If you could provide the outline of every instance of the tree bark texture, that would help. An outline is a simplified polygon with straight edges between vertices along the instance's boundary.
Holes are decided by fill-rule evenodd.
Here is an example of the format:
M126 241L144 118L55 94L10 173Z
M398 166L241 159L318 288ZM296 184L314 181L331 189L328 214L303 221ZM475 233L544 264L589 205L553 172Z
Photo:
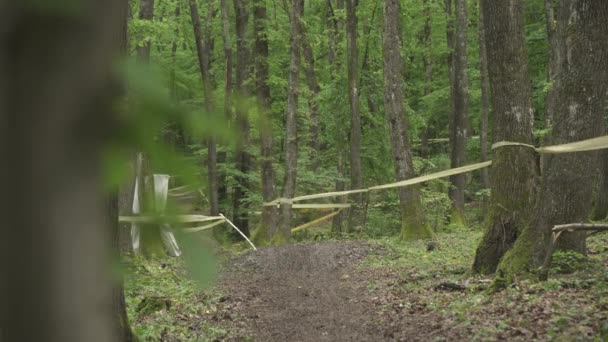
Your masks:
M479 131L480 141L480 156L481 162L488 161L488 124L490 109L490 86L488 74L488 63L485 39L485 26L483 20L483 11L480 7L479 20L479 46L480 72L481 94L481 102L480 125ZM490 189L490 183L489 172L487 168L485 168L480 170L482 184L484 189ZM484 196L484 204L488 201ZM482 6L481 1L479 6Z
M346 0L346 24L348 64L348 92L350 108L350 121L349 152L351 189L361 189L363 186L363 179L361 159L361 120L358 75L357 27L358 23L357 13L358 0ZM360 194L354 194L353 198L355 205L350 209L349 214L348 230L352 231L362 223L361 211L361 207L363 203L363 196Z
M195 0L190 0L189 3L194 35L196 44L199 66L203 87L203 94L205 105L205 111L212 113L215 108L213 96L212 82L210 74L210 52L209 39L203 37L197 3ZM210 210L210 215L215 216L219 214L218 182L217 161L217 149L216 142L214 137L210 137L207 142L208 152L207 166L208 176L208 191ZM212 16L213 8L210 6L207 13L206 24L206 32L210 32L208 28Z
M240 174L236 177L237 183L234 189L233 200L233 222L245 234L249 236L249 232L248 205L245 199L246 193L249 189L250 185L246 175L248 174L251 168L251 156L246 150L249 143L250 125L248 119L248 114L246 102L248 92L245 83L248 77L249 62L249 44L247 36L249 16L249 7L248 0L234 0L234 4L236 21L236 80L235 89L237 94L236 105L236 123L238 130L241 135L237 142L235 155L236 161L236 168Z
M315 59L313 49L304 30L302 31L302 50L305 62L305 69L306 79L310 95L309 101L310 115L310 128L309 145L312 150L313 155L311 164L313 171L317 171L320 165L320 159L316 157L321 149L319 136L320 130L319 105L317 97L321 90L319 83L316 76L315 65Z
M605 40L608 35L608 2L599 0L570 0L563 1L558 13L559 28L558 35L564 39L565 54L559 69L556 108L550 144L568 143L600 136L605 132L604 112L608 94L608 70L604 66L608 65L608 45ZM546 239L553 225L585 221L589 219L593 205L593 190L597 182L598 152L553 155L547 159L539 200L539 209L536 216L537 220L535 225ZM576 233L564 232L556 247L586 254L585 233Z
M392 151L397 182L416 176L415 175L405 118L403 82L402 76L403 72L403 60L401 54L402 39L401 34L401 8L399 0L385 0L384 12L383 56L384 62L384 105L390 129ZM432 237L432 232L427 224L418 189L417 187L399 187L399 193L402 227L401 231L402 239L409 240L423 239Z
M432 51L432 42L431 7L430 0L423 0L423 8L424 22L423 35L424 53L423 62L424 66L425 78L424 95L427 96L432 92L433 70Z
M593 217L594 220L603 220L607 217L608 213L608 151L601 151L600 154L600 166L599 164L600 178L599 187L597 191Z
M456 8L456 21L453 64L454 71L453 80L453 97L454 109L450 123L451 168L455 168L465 165L466 161L466 145L468 122L468 89L467 58L467 4L466 0L455 0ZM452 202L452 222L464 223L464 196L466 181L466 174L458 174L450 177L451 186L450 195Z
M302 25L300 21L304 11L304 0L292 0L291 8L290 49L290 61L288 87L288 101L286 121L285 156L285 176L283 190L283 198L293 198L295 194L297 171L297 123L298 101L299 70L300 68L300 53ZM292 204L282 204L281 208L280 227L283 237L287 242L291 238Z
M0 207L3 225L0 247L0 265L2 277L0 284L0 339L4 341L47 341L54 342L77 341L109 342L120 340L113 297L111 269L111 227L107 225L108 212L100 173L102 148L118 120L114 113L114 105L119 95L113 64L119 56L124 3L118 0L98 1L84 0L78 2L78 11L68 11L57 5L51 13L45 3L13 1L0 2L0 156L9 165L0 169L0 176L5 182Z
M265 1L261 0L255 0L253 9L254 13L254 32L255 42L254 46L256 95L258 101L260 120L259 125L261 149L261 177L263 202L269 202L275 199L275 174L273 164L273 134L271 114L271 94L268 82L269 78L269 74L268 55L269 57L267 30L267 12ZM256 233L256 241L263 243L269 241L272 237L271 233L276 232L277 224L277 211L276 207L268 207L266 206L262 208L262 217L261 224Z
M552 0L544 0L545 10L547 36L549 48L548 80L551 84L551 86L547 95L544 121L546 127L551 127L553 120L553 116L556 110L557 92L557 78L564 54L564 39L558 35L558 23L556 13L562 5L560 0L556 3Z
M507 141L533 144L533 114L524 27L524 9L522 0L510 0L502 1L482 0L482 5L488 66L493 112L493 137L495 142ZM491 178L492 191L484 235L477 249L473 267L474 271L482 273L493 273L505 253L511 248L530 218L535 203L536 187L536 158L534 150L521 146L508 146L494 150Z
M232 121L233 113L232 106L233 92L233 59L232 44L229 21L229 11L228 0L220 0L221 22L221 29L223 45L225 65L224 84L224 114L226 121L230 123ZM226 181L226 176L224 172L220 172L218 176L218 201L221 203L225 203L228 197L228 191ZM226 152L221 150L218 154L218 164L226 163Z

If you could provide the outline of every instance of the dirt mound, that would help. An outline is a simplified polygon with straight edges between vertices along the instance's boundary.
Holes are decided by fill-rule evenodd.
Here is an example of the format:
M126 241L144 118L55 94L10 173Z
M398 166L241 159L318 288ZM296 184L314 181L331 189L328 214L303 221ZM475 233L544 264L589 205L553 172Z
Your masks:
M224 293L229 294L220 305L213 319L231 332L227 339L238 340L252 338L258 341L362 341L399 340L407 336L407 341L424 340L429 336L424 333L436 328L426 323L428 318L421 315L403 316L386 311L386 303L392 301L385 298L371 297L368 288L370 274L361 274L356 267L369 253L383 253L379 246L363 242L302 244L265 248L240 256L229 263L225 268L221 286ZM413 318L417 322L408 322Z

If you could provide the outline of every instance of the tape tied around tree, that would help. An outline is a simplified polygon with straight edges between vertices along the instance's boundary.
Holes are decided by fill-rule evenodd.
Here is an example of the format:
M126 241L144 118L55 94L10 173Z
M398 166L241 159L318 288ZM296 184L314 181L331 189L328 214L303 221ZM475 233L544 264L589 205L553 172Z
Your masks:
M608 135L589 139L576 142L542 147L536 147L532 145L516 142L502 141L492 145L492 149L508 146L520 146L532 148L537 152L541 154L556 154L580 152L599 150L608 148Z

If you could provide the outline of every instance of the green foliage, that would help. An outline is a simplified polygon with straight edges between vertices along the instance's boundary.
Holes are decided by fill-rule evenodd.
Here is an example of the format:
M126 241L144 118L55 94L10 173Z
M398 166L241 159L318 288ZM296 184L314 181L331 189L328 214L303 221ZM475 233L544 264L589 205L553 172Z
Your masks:
M128 272L125 278L125 293L129 319L134 331L142 341L158 341L162 339L196 341L210 341L225 336L225 331L205 322L202 316L214 310L214 304L221 300L221 295L213 290L201 290L199 284L192 279L183 262L180 258L146 259L137 257L125 259Z
M583 255L579 253L571 251L556 251L553 255L552 263L551 267L551 271L559 274L563 274L572 273L584 267L587 263L587 258Z

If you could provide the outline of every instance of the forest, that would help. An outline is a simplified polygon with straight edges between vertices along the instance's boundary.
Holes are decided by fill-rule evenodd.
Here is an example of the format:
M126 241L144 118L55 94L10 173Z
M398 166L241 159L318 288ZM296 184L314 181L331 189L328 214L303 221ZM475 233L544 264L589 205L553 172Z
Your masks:
M251 0L0 0L0 148L3 180L0 297L0 342L9 341L540 341L608 341L608 0Z

